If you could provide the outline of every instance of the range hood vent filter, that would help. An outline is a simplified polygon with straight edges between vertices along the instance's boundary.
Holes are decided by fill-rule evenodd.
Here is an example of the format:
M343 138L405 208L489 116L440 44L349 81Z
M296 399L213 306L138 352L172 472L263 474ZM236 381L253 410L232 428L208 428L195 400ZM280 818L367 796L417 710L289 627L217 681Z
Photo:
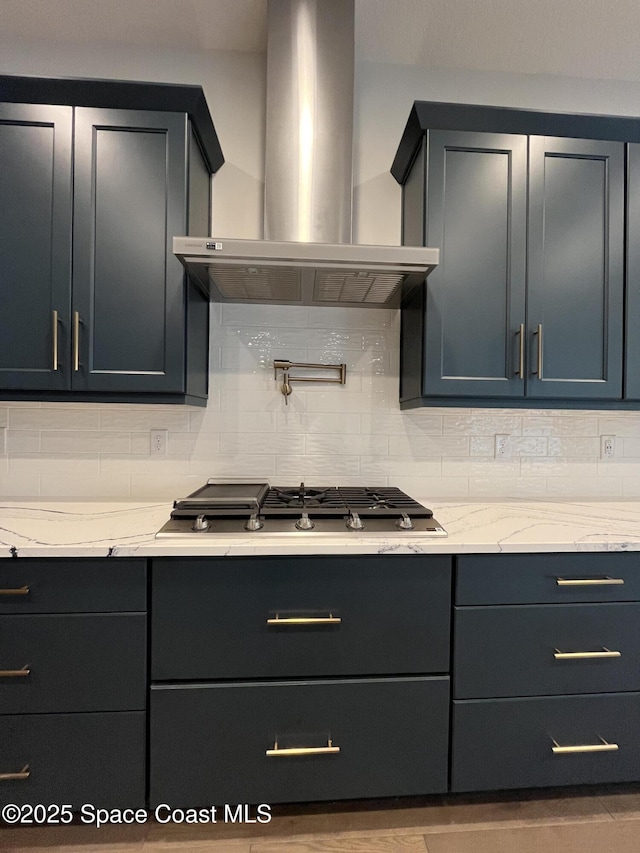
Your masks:
M213 290L217 290L224 301L244 301L299 303L301 298L300 291L300 278L297 270L293 268L280 267L276 269L261 267L242 267L226 265L221 265L209 268L209 280Z
M336 303L349 302L372 306L392 303L402 283L402 276L390 274L344 274L319 270L316 274L316 281L314 291L314 301L322 303Z

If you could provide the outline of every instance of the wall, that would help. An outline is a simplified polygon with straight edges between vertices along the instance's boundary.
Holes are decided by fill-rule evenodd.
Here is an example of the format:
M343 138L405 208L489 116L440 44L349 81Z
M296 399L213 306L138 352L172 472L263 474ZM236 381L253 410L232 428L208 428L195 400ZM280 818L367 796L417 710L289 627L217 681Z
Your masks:
M213 306L210 399L208 408L0 403L0 427L5 426L6 447L0 446L0 497L132 497L155 500L176 498L199 486L208 477L263 476L283 485L336 483L393 484L428 500L451 497L640 497L640 414L561 411L434 409L400 413L397 402L398 313L384 310L312 309L291 307ZM640 84L359 64L356 77L354 236L357 242L399 243L400 190L387 172L414 98L502 104L536 108L633 114L640 92ZM223 236L261 237L264 116L264 58L242 54L123 48L109 49L0 42L0 72L147 79L203 84L227 160L214 182L214 231ZM273 358L348 363L347 387L296 385L287 407L273 379ZM169 430L168 456L150 457L149 429ZM599 460L600 434L618 435L617 458L604 462ZM512 435L512 459L493 459L494 434Z

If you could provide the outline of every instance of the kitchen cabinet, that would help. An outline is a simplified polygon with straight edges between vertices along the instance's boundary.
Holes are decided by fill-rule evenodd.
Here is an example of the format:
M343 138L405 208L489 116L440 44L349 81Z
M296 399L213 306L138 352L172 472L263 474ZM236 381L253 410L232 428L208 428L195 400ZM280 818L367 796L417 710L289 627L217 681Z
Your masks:
M627 279L626 302L626 330L625 395L628 399L640 401L640 241L638 237L640 233L640 144L628 144L627 185Z
M601 127L597 120L570 122L571 117L502 109L417 102L392 170L403 185L403 244L440 247L441 260L421 291L414 291L402 306L400 399L404 408L427 404L455 404L476 399L484 404L536 406L538 400L552 405L620 401L623 394L623 327L625 247L625 138L639 131L624 124Z
M450 557L377 556L367 557L174 558L152 560L152 632L150 715L150 802L195 806L213 802L284 802L435 793L448 790L449 637L451 562Z
M64 106L17 102L0 104L0 167L10 186L0 201L0 268L4 282L0 294L0 333L9 344L0 355L0 398L27 399L206 403L208 375L208 299L185 279L183 268L171 252L173 235L209 232L210 175L223 161L218 145L202 135L175 90L191 90L197 87L151 87L140 84L112 84L94 81L61 81L51 96L59 95ZM14 78L1 78L0 95L12 94L15 99L47 94L47 88L39 92L36 80L17 89ZM147 104L163 104L163 92L169 90L166 109L147 109ZM126 109L110 108L119 101ZM199 123L212 123L208 114Z
M472 556L458 558L454 614L451 790L464 791L630 781L640 779L640 747L637 736L640 713L639 641L637 627L639 615L636 554Z
M88 802L107 807L145 806L146 710L146 560L77 559L27 559L3 560L0 566L0 634L2 641L0 668L0 799L1 803L69 803L76 809Z

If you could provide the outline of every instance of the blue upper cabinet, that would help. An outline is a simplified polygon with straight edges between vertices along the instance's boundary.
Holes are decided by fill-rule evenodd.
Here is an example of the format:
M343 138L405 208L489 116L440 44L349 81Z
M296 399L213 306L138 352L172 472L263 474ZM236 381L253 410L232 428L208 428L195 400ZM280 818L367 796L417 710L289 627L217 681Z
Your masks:
M200 87L173 87L93 81L34 81L0 77L0 98L51 98L69 105L59 106L17 102L0 104L0 173L4 179L0 200L0 334L4 343L0 355L0 399L28 399L206 403L209 301L189 283L172 251L173 235L210 232L210 175L223 161L207 108L193 101Z
M402 308L401 367L401 400L403 407L478 402L491 405L536 405L538 400L554 406L623 400L623 312L625 277L625 142L621 138L606 142L596 137L613 128L602 128L595 117L564 116L494 108L416 102L391 172L403 185L403 243L440 247L441 263L428 279L423 292L414 293Z
M529 210L527 291L529 368L526 383L526 396L545 398L620 399L622 395L623 303L624 277L624 143L541 137L531 137L529 161Z
M72 151L72 123L73 111L71 107L6 103L0 105L0 288L0 387L7 389L44 390L63 390L69 387L69 341L63 330L69 321L71 281Z

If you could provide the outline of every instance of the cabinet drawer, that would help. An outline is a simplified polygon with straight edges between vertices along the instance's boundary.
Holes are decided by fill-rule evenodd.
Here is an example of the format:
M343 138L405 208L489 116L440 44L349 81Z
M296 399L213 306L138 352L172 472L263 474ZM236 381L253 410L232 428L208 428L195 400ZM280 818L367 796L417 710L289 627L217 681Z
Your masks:
M54 613L132 611L146 611L146 559L42 559L20 558L0 561L0 613Z
M459 605L510 604L627 601L640 601L640 553L569 553L565 554L495 555L477 555L458 558L455 603Z
M44 712L131 710L145 709L146 681L146 616L142 614L74 614L68 615L0 616L0 714Z
M179 560L154 560L152 570L153 633L152 672L153 680L228 678L301 677L447 672L449 667L450 558L411 556L373 557L240 558ZM308 625L281 620L310 619Z
M150 760L151 767L150 800L153 805L164 802L183 807L219 803L269 803L435 793L447 790L449 680L445 677L424 678L206 685L158 686L151 689ZM326 750L298 755L287 754L286 749ZM269 756L271 750L286 751Z
M70 804L76 809L86 803L101 807L143 807L145 802L145 714L141 712L95 714L50 714L0 716L0 774L13 774L25 770L26 779L0 779L0 803L43 803Z
M454 673L454 697L472 698L608 692L640 689L640 604L635 603L590 604L505 607L479 607L455 608Z
M633 781L640 779L640 693L535 698L455 701L453 710L452 791L465 791ZM555 754L552 750L555 742L558 746L599 747L618 747L613 751L581 751Z

